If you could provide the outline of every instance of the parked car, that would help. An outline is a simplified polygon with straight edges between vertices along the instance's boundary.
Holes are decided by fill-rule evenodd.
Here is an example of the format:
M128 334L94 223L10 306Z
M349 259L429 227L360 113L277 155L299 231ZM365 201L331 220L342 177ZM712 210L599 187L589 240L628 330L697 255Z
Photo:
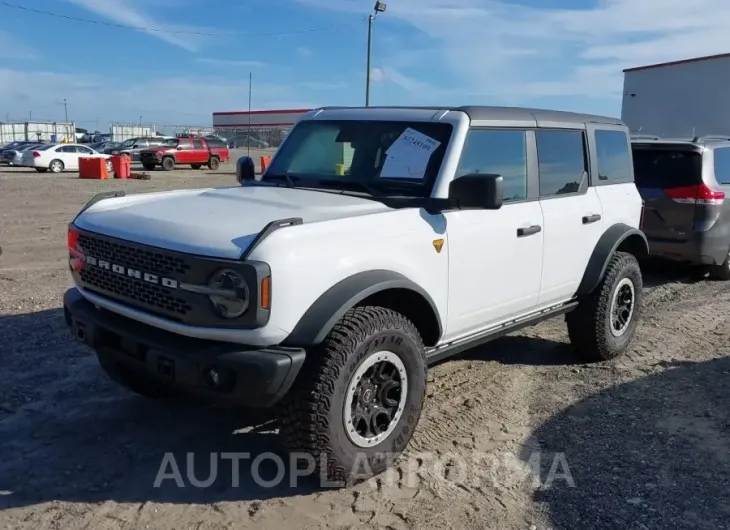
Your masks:
M37 144L40 142L34 141L14 141L0 147L0 161L5 160L3 154L9 151L13 151L23 146L33 144Z
M30 143L28 144L22 145L13 150L5 151L2 156L6 163L11 166L22 166L22 159L24 152L30 149L44 145L40 143Z
M346 485L385 471L406 448L417 429L427 395L428 366L540 321L563 315L575 357L587 363L619 358L630 346L643 312L643 282L638 260L649 251L639 227L642 201L633 180L628 128L614 118L535 109L447 106L440 108L325 108L306 113L296 124L260 180L255 180L253 160L244 156L236 165L240 187L172 191L127 197L109 193L92 198L68 227L69 270L75 286L64 295L64 316L72 337L94 348L101 369L120 386L152 399L183 392L203 400L255 407L276 407L284 448L310 456L321 476ZM347 155L345 176L338 170Z
M59 173L64 171L79 170L79 157L102 157L107 159L107 170L110 174L113 171L110 156L105 154L99 153L84 145L78 144L46 144L27 151L23 153L22 165L34 168L39 172L44 172L49 171L53 173Z
M140 152L149 148L159 146L165 141L164 138L156 137L139 137L126 140L122 142L118 145L104 150L104 154L129 156L132 161L140 161Z
M648 238L651 256L707 267L715 279L730 280L730 203L726 200L730 187L730 137L700 137L691 139L645 138L632 138L632 149L636 184L644 202L642 229Z
M92 149L98 152L103 153L108 149L112 149L119 146L121 144L118 142L105 141L101 141L87 145Z
M221 162L229 161L230 156L229 150L223 142L213 139L208 140L196 137L167 139L161 146L141 151L140 157L143 167L149 171L160 165L164 171L170 171L180 164L188 164L194 169L199 169L206 164L212 170L217 170Z

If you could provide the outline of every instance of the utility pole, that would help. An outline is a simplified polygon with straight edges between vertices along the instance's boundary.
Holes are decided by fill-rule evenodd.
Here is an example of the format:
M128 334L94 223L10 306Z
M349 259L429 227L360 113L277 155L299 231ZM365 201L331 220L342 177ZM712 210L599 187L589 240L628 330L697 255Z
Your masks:
M139 125L141 128L142 124L142 116L140 116L139 119Z
M63 100L64 104L65 116L65 123L68 123L68 116L67 105L67 101L65 97Z
M252 97L252 71L249 74L249 84L248 107L248 125L247 148L247 156L251 157L250 156L251 140L251 119Z
M369 106L370 102L371 65L372 39L372 33L373 23L377 14L385 11L387 6L384 2L376 1L373 13L368 15L368 27L367 50L366 92L365 99L365 107Z

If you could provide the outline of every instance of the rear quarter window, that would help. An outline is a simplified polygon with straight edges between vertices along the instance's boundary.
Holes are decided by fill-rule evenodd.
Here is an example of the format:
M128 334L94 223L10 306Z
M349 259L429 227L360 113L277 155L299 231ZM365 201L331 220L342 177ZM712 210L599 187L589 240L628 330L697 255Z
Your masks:
M595 130L595 137L598 173L598 183L604 184L632 182L632 159L629 140L625 132L617 130Z
M714 169L716 181L720 184L726 185L730 184L730 148L718 148L714 150Z

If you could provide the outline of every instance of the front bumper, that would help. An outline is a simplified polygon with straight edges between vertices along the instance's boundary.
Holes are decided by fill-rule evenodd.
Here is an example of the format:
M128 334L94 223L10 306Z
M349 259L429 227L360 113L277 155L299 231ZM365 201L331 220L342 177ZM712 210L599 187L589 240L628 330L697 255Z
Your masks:
M77 289L71 288L64 294L64 314L66 322L76 339L93 348L97 355L121 363L140 374L157 380L160 384L173 387L181 391L207 400L250 407L269 407L279 401L291 387L304 362L306 353L303 349L278 347L248 349L240 345L185 337L144 324L96 307L82 296ZM215 370L219 375L215 385L210 370Z

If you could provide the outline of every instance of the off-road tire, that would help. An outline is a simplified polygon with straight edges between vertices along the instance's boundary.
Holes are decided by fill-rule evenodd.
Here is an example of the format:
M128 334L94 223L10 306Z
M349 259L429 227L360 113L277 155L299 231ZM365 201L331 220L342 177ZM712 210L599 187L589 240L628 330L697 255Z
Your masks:
M146 163L142 163L143 168L148 171L151 171L155 169L156 165L154 163L144 162Z
M208 167L212 170L216 170L219 168L220 164L220 159L216 157L211 157L208 163Z
M198 170L201 169L202 165L203 164L191 164L191 168L194 170Z
M103 354L97 353L97 358L102 369L111 380L119 385L132 392L149 399L162 399L174 396L175 393L173 389L149 377L136 373L128 368Z
M172 171L175 167L175 160L172 156L168 156L162 158L161 166L164 171Z
M65 169L65 165L62 161L58 159L53 159L49 164L49 168L48 168L51 173L60 173Z
M713 280L724 281L730 281L730 253L728 253L723 263L718 265L711 266L710 271L710 276Z
M643 299L643 283L641 271L637 260L633 255L618 251L611 257L603 279L593 292L581 298L578 307L566 315L566 320L570 341L578 356L586 362L597 362L613 359L625 352L631 342L641 315ZM627 277L633 285L633 311L625 330L619 337L611 333L611 309L613 297L620 282Z
M393 463L409 443L420 417L425 398L427 369L422 339L414 324L399 313L386 308L367 306L350 309L334 327L320 346L308 353L307 358L294 386L281 403L280 430L285 447L294 454L306 454L313 459L319 476L343 486L348 486L381 473ZM404 365L407 383L406 398L403 412L389 435L374 446L362 448L353 443L346 432L344 416L348 386L357 369L366 359L385 351L393 352Z

